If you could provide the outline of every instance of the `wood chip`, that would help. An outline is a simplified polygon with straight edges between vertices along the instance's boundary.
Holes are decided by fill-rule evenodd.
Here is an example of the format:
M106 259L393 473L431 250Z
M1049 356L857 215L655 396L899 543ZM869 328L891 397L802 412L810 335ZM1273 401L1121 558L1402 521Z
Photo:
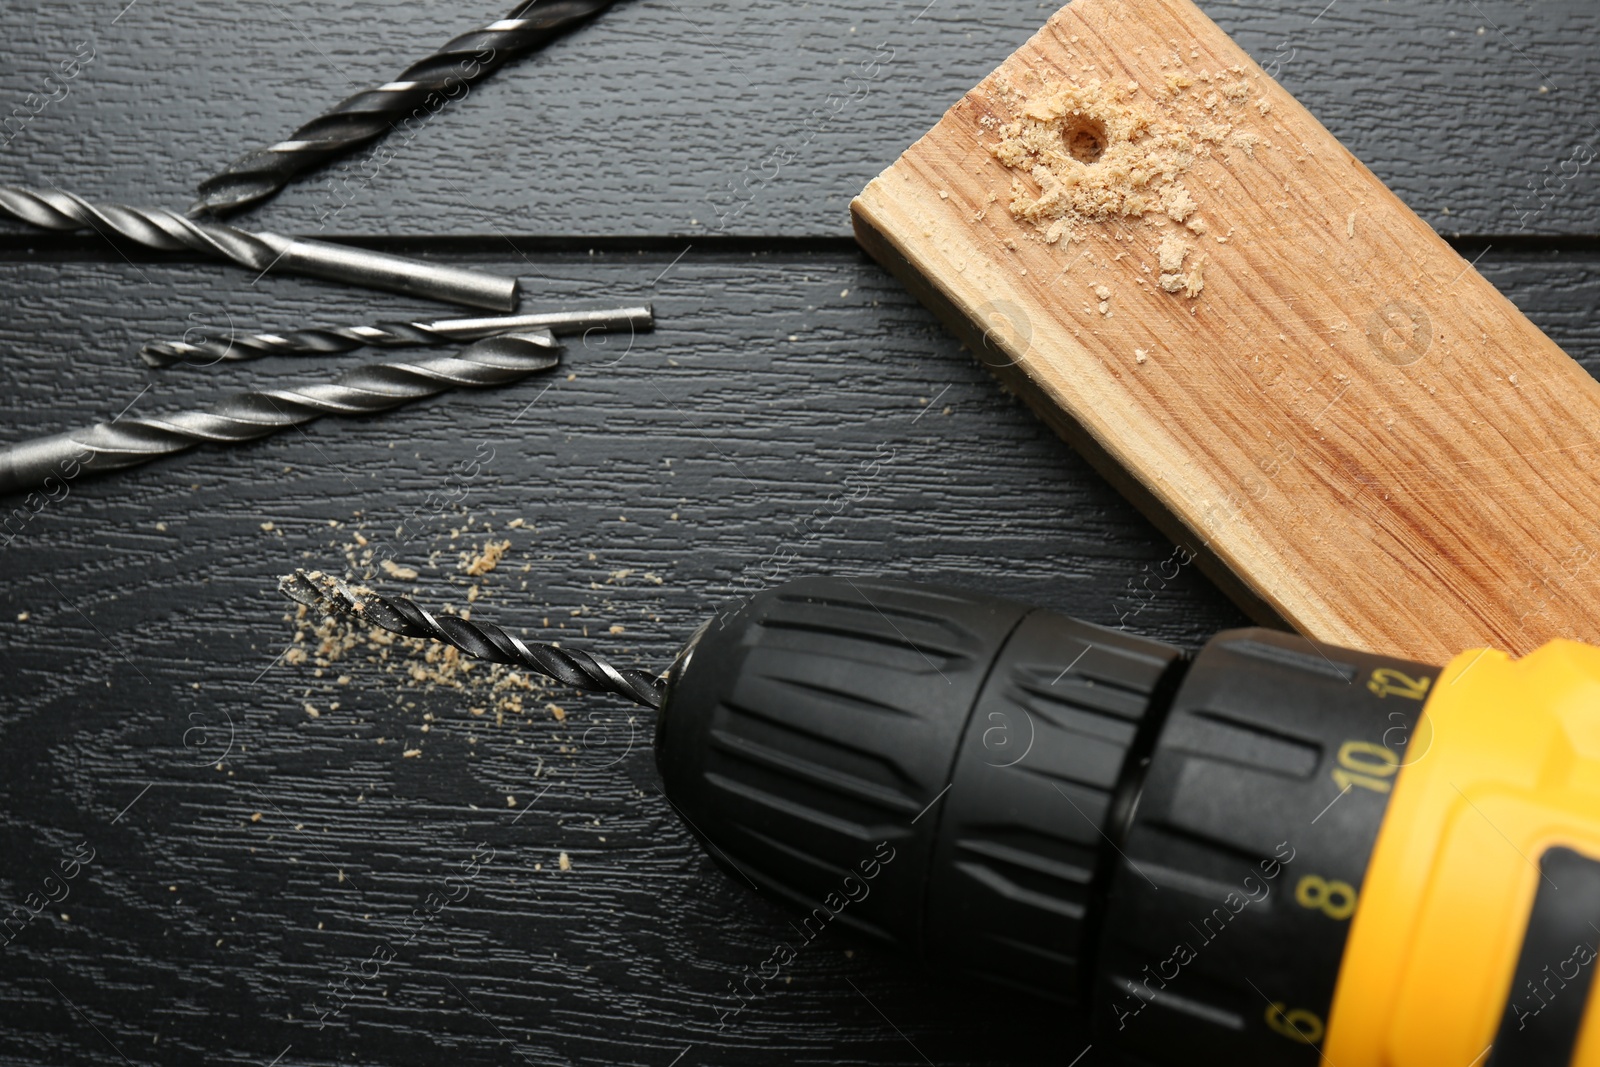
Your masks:
M507 540L498 542L486 542L477 554L470 554L463 557L462 570L467 576L482 576L494 570L510 547L511 542Z
M391 577L402 580L415 580L419 575L415 569L399 565L390 559L383 559L380 564L382 570Z

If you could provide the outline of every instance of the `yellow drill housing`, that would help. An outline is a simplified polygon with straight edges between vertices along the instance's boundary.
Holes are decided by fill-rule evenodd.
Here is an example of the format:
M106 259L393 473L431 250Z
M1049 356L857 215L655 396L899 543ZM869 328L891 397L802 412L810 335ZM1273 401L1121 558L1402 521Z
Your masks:
M1520 1036L1544 1013L1582 1014L1569 1064L1600 1067L1600 984L1593 981L1600 931L1584 916L1600 909L1600 772L1600 648L1558 640L1519 660L1488 650L1462 653L1437 677L1398 775L1366 876L1341 965L1323 1053L1337 1067L1432 1067L1436 1065L1531 1064L1511 1054ZM1579 918L1538 958L1526 959L1536 901L1558 901L1579 896L1567 909ZM1551 858L1573 852L1559 874L1551 870Z

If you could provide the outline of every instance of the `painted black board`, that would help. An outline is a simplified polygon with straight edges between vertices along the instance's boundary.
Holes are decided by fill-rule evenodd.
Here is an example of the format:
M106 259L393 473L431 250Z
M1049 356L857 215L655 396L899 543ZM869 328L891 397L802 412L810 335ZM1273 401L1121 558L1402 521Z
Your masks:
M499 726L454 691L398 694L392 677L358 664L330 704L328 679L278 659L292 636L274 580L290 566L340 563L338 544L409 521L418 534L395 557L420 576L379 581L434 606L467 604L454 550L487 535L514 542L474 614L604 651L625 663L659 666L717 602L766 577L765 562L794 552L776 574L884 574L977 586L1189 646L1243 618L1188 567L1169 580L1171 547L985 372L877 267L842 243L835 250L584 250L472 261L522 274L553 305L654 300L661 324L654 334L572 347L562 373L499 392L442 398L378 419L320 422L244 448L212 449L72 486L0 548L0 857L0 902L20 904L80 841L95 851L60 902L30 921L0 953L0 1060L10 1064L142 1063L633 1064L1070 1062L1087 1040L1014 994L953 984L830 932L803 951L783 981L719 1030L730 984L795 934L786 916L716 869L657 792L645 716L609 700L554 694L563 722L537 701ZM344 320L364 298L293 279L242 277L219 266L79 254L0 263L0 354L7 378L0 414L8 440L118 413L167 410L226 389L334 372L347 358L152 373L131 358L136 342L207 322L244 329ZM1600 253L1580 250L1486 250L1479 267L1590 370L1600 369ZM406 918L469 864L485 844L469 893L403 945ZM321 1030L316 1013L347 968L372 977ZM429 494L454 483L463 494L441 514L414 518ZM813 538L794 526L848 496ZM386 316L428 309L385 297L368 310ZM488 444L495 451L472 478L457 473Z
M248 219L262 228L301 234L737 234L848 235L847 201L1035 30L1058 5L1048 2L781 0L625 0L590 27L498 73L433 118L293 188ZM58 186L94 198L184 208L198 180L244 150L271 143L357 88L386 81L456 33L502 16L510 5L286 0L244 6L185 0L67 0L53 5L10 4L0 15L7 62L0 64L0 116L10 116L0 156L0 182ZM1600 96L1600 10L1587 0L1482 0L1445 4L1432 0L1207 0L1203 7L1427 221L1446 233L1600 234L1599 125L1593 104Z

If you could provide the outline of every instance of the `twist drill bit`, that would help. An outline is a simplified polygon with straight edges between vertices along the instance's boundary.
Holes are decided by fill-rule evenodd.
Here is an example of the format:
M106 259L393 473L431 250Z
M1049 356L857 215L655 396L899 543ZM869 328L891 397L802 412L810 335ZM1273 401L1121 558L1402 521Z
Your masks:
M547 329L558 336L623 329L650 329L653 325L652 309L646 306L600 311L539 313L500 317L441 320L429 322L380 323L368 326L314 328L278 334L257 334L240 337L208 337L197 341L147 342L140 350L140 357L151 367L166 367L181 363L207 364L252 360L269 356L337 354L365 346L388 347L440 345L531 329Z
M273 269L499 311L511 311L517 304L517 280L479 271L439 266L388 254L309 240L292 239L269 233L252 233L214 222L196 221L164 209L138 209L120 205L95 205L73 194L0 185L0 211L35 227L64 231L93 229L109 239L115 236L158 251L193 250L230 261L260 273Z
M94 472L122 469L204 444L245 442L328 415L361 415L379 412L456 388L485 388L508 384L557 365L559 346L547 331L538 331L480 340L456 355L404 362L370 364L351 370L330 382L238 393L207 408L141 418L120 418L83 429L0 448L0 495L46 484L51 478L68 482L88 467Z
M405 597L388 597L353 589L340 579L318 572L299 571L280 580L280 591L298 603L330 615L348 614L402 636L436 640L454 647L472 657L531 669L579 690L613 693L655 710L662 704L665 680L638 670L618 670L603 658L581 651L544 644L529 644L491 623L472 622L450 615L435 616Z
M229 214L271 197L300 174L381 137L406 119L436 113L444 104L468 91L468 87L520 54L536 49L607 9L615 0L533 0L521 4L506 18L452 39L434 54L406 69L397 80L359 93L295 130L286 141L245 154L198 186L200 197L189 214Z

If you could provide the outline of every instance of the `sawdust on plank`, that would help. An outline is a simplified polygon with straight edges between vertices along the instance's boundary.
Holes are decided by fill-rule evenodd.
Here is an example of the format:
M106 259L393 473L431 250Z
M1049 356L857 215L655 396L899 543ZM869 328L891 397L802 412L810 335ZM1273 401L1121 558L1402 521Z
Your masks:
M1246 109L1258 92L1244 66L1215 70L1192 70L1176 51L1162 60L1163 82L1154 87L1099 77L1082 80L1053 71L1033 69L1018 79L1000 79L990 99L1009 115L999 121L987 115L980 125L995 138L985 146L1013 174L1009 210L1047 244L1067 246L1086 239L1092 227L1112 221L1140 224L1152 231L1148 248L1161 260L1161 289L1193 299L1204 289L1203 254L1187 260L1191 248L1172 233L1179 226L1199 237L1209 232L1203 204L1185 183L1185 177L1202 159L1235 151L1251 156L1265 140L1247 125ZM1265 116L1271 105L1257 99L1250 111Z
M1185 274L1184 263L1191 251L1191 246L1181 238L1173 234L1168 234L1157 247L1158 262L1161 272L1157 282L1161 289L1170 293L1182 292L1192 299L1204 289L1203 272L1204 255L1195 257Z

